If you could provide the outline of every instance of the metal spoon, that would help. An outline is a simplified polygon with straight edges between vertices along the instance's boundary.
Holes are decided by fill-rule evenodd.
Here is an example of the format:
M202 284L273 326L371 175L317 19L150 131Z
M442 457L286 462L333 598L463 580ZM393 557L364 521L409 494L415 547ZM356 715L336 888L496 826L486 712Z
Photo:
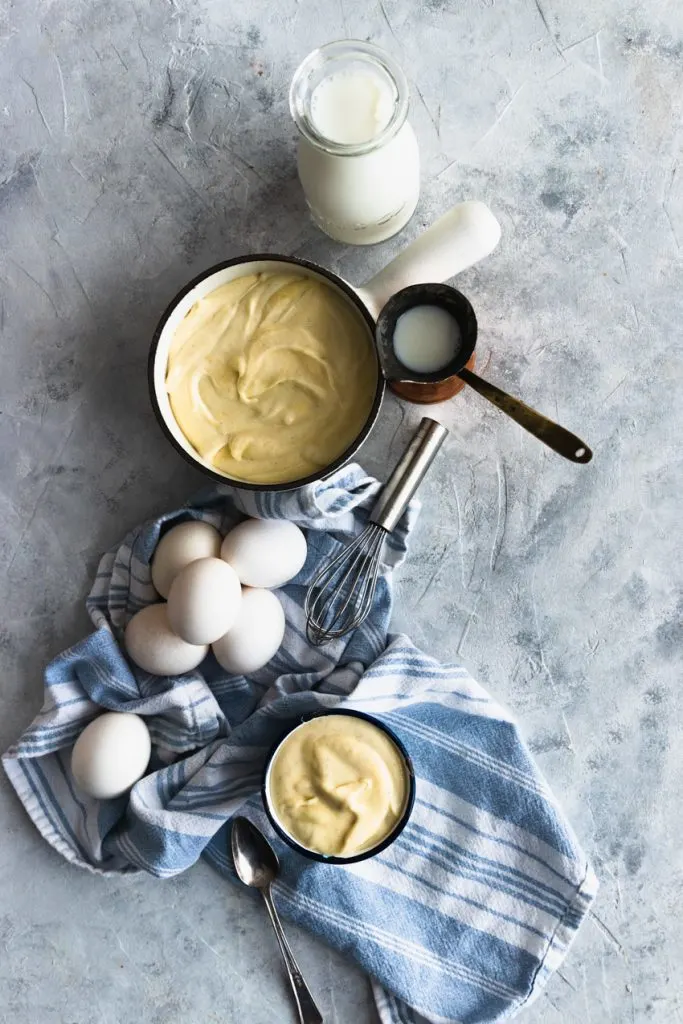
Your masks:
M308 989L285 936L272 898L271 887L279 872L279 863L275 853L261 831L242 815L233 819L231 841L232 854L237 875L245 885L257 888L264 899L283 957L298 1010L300 1024L323 1024L323 1018Z

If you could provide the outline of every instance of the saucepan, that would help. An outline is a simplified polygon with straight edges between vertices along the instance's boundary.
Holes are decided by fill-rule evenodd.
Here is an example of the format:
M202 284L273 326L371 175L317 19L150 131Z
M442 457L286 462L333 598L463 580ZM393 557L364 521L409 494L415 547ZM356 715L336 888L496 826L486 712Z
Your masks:
M393 294L411 285L442 282L458 274L487 256L496 246L500 237L500 225L484 202L468 201L459 204L446 213L377 274L360 286L354 286L330 270L306 260L279 254L251 254L227 260L210 268L194 279L177 294L162 316L153 338L148 363L149 389L154 412L165 435L178 452L193 465L218 481L253 490L286 490L298 488L325 478L349 461L359 450L369 435L378 417L386 384L375 341L376 318ZM166 389L166 379L170 345L177 328L196 302L218 288L237 278L258 273L284 272L288 270L320 280L335 289L357 312L367 331L367 340L377 360L377 382L373 403L364 425L352 443L327 466L312 475L279 483L253 483L224 474L204 460L187 439L176 422Z

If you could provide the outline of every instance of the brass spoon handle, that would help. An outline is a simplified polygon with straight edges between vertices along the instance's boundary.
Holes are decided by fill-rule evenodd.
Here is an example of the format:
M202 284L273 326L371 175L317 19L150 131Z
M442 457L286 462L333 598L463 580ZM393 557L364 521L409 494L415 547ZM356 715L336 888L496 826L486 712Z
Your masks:
M530 407L520 400L508 394L464 367L457 375L483 397L492 403L530 433L560 455L575 463L588 463L592 457L592 452L582 440L561 426Z
M324 1024L322 1016L316 1005L310 992L307 987L284 933L272 897L270 884L260 889L270 917L287 971L296 1003L299 1016L300 1024Z

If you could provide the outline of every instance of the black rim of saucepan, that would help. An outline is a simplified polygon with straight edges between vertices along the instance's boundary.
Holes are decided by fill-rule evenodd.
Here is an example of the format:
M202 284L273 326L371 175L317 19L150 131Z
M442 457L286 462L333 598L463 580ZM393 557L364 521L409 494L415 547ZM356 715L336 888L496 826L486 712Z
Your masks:
M241 489L257 491L289 491L323 480L345 465L364 443L376 423L384 394L386 384L379 357L376 391L372 406L364 427L354 441L331 463L321 471L292 481L271 484L253 483L224 475L209 468L183 448L170 431L158 402L155 387L155 365L160 338L168 320L175 309L185 296L207 278L230 267L257 262L277 262L299 267L313 272L328 280L339 289L351 300L369 328L371 339L375 334L375 322L363 302L351 287L341 277L313 262L293 257L269 253L259 253L232 258L212 266L189 282L173 299L167 307L158 324L152 340L148 361L148 385L152 407L156 418L166 438L181 456L190 464L218 482Z
M427 283L409 286L394 294L383 307L378 317L375 332L377 350L386 379L390 382L419 383L438 383L458 374L466 365L475 350L477 338L477 320L471 303L460 291L448 285ZM453 316L460 328L460 346L452 360L438 371L427 373L419 373L408 368L396 356L393 345L393 338L398 319L410 309L425 305L439 306Z
M391 729L378 719L368 714L353 709L320 709L303 717L277 741L268 754L264 771L261 792L263 806L271 824L279 836L287 845L306 858L330 864L350 864L374 857L387 848L399 837L409 820L414 806L416 790L414 768L411 758L402 742ZM270 766L280 746L295 729L314 719L329 715L354 717L368 722L384 732L398 749L405 763L408 788L408 793L405 807L398 822L382 842L368 850L349 857L326 855L310 850L298 843L281 826L271 808L267 790L267 783Z

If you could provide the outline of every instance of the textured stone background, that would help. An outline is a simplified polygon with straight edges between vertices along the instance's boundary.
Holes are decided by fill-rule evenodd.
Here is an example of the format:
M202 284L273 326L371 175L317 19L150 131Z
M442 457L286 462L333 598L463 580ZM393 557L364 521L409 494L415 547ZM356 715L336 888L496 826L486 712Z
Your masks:
M109 0L1 0L0 5L0 324L2 328L0 422L0 747L6 747L40 707L43 663L88 628L81 604L98 555L132 524L185 498L202 482L162 440L146 396L145 359L154 324L175 291L195 273L222 258L260 248L302 254L361 282L450 204L472 196L488 201L504 226L501 246L490 259L458 280L480 314L481 357L491 377L585 436L596 452L590 467L575 467L556 457L470 393L437 410L452 430L445 456L424 489L425 512L411 559L399 581L396 623L437 656L462 658L482 682L519 713L528 740L593 858L603 884L599 900L566 965L524 1019L531 1023L681 1021L683 932L680 477L683 184L681 153L683 10L677 0L427 0L279 0ZM38 837L2 778L0 782L0 1021L16 1024L205 1024L211 1021L279 1024L292 1019L265 913L201 866L174 881L101 880L67 867ZM372 39L392 50L412 77L412 114L424 157L424 194L416 217L400 238L367 251L335 245L310 226L295 178L286 91L294 66L312 47L343 35ZM292 941L330 1023L372 1024L367 984L352 968L300 933ZM389 399L363 459L378 472L398 452L421 412Z

